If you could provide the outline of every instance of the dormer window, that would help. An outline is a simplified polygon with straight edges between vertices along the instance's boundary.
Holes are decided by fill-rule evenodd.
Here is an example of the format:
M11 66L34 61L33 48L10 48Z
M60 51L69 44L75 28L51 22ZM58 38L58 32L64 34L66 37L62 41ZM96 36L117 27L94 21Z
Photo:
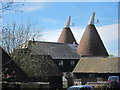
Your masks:
M70 64L71 62L71 66L74 66L75 65L75 61L73 60L71 60Z
M59 65L62 66L63 64L63 60L59 60Z

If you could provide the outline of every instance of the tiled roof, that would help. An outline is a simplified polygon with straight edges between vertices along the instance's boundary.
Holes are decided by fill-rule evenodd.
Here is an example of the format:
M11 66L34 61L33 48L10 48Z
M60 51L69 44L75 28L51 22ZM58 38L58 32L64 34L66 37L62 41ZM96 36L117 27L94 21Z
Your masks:
M81 39L77 49L78 53L82 56L90 57L93 56L93 57L95 56L99 56L102 57L100 56L104 57L108 56L107 50L106 49L97 31L94 25L87 25L86 29Z
M90 57L92 58L88 57L90 58L81 58L79 62L77 64L73 71L75 73L120 73L120 57L106 58L101 58L93 57L95 58Z
M32 55L49 55L53 58L51 59L80 59L80 57L76 50L77 46L74 44L67 44L59 43L47 42L33 41L29 41L29 43L26 43L28 47L27 47L31 52ZM22 45L20 46L15 49L21 49L21 46L23 50L23 46ZM23 45L26 46L24 43Z
M100 37L94 24L95 12L94 12L90 18L90 19L83 35L78 46L77 51L81 56L86 57L93 57L97 56L102 57L107 57L108 55L108 53Z
M75 43L73 44L78 44L77 41L76 41L74 36L70 28L70 24L71 16L69 16L67 21L64 27L60 36L58 40L58 43L61 43L72 44Z
M30 77L44 77L57 76L61 76L62 74L59 70L58 68L49 55L32 55L27 53L25 54L15 54L15 61L24 72Z

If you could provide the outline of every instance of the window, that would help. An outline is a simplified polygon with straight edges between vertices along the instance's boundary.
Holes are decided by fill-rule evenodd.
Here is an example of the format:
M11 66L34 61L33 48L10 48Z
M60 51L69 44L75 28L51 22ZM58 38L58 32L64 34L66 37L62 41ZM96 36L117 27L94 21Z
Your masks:
M75 65L75 61L73 60L71 60L71 66L74 66Z
M63 64L63 60L59 60L59 65L62 66Z

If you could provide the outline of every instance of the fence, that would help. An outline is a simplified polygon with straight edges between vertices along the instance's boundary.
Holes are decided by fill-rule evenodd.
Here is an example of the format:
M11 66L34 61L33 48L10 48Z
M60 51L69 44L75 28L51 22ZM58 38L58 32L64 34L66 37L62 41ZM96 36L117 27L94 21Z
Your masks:
M49 90L49 83L47 82L35 82L25 83L11 82L3 82L2 85L2 90Z

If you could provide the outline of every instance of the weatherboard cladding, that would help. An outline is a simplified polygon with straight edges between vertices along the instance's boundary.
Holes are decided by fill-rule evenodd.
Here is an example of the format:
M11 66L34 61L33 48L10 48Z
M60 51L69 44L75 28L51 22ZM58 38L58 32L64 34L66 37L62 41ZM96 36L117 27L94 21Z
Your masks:
M49 55L53 58L51 59L80 59L80 57L76 50L77 46L73 44L67 44L59 43L47 42L33 41L29 41L27 49L28 48L30 50L32 55Z
M120 57L108 58L99 58L95 57L97 58L93 57L95 58L91 57L92 58L88 57L90 58L81 58L79 62L77 64L73 71L73 73L120 73Z
M63 30L58 40L58 43L61 43L72 44L75 43L73 44L78 44L77 41L76 41L74 36L70 28L69 27L65 27L64 29L63 27Z
M81 56L106 56L104 57L108 56L108 54L104 45L96 29L94 25L87 25L87 26L83 35L78 46L77 51Z

